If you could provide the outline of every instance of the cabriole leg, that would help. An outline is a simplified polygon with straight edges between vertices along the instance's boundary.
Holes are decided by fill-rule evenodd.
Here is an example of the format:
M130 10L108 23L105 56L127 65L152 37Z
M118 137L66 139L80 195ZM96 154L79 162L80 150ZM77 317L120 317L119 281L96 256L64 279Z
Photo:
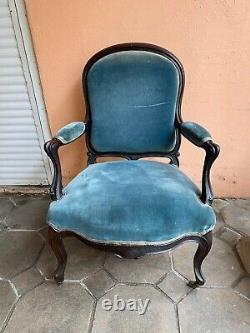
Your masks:
M57 259L58 264L56 269L54 273L54 279L56 280L57 284L61 284L64 280L64 273L66 265L67 259L67 254L64 247L61 233L60 232L56 232L53 228L49 227L48 233L48 237L50 245Z
M195 254L193 262L194 268L194 272L196 280L194 281L190 281L188 285L193 288L195 288L202 285L206 282L202 272L201 267L203 262L210 250L212 245L212 232L210 232L204 235L205 236L200 237L199 242L198 248Z

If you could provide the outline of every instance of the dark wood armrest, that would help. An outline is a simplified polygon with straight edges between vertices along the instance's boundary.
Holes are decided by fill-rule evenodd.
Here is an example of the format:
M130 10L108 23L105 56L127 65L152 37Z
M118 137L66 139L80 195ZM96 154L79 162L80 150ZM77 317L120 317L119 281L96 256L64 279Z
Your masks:
M204 142L201 147L205 150L206 154L204 162L202 178L202 191L201 198L202 202L211 205L213 201L213 195L212 188L210 180L210 170L214 162L218 156L220 151L220 147L215 143L211 140Z
M52 162L53 163L54 171L54 175L52 183L50 187L50 195L52 200L56 200L61 199L63 186L62 185L62 179L61 166L58 154L58 148L64 145L60 140L56 138L52 138L52 139L44 144L44 149L47 154Z

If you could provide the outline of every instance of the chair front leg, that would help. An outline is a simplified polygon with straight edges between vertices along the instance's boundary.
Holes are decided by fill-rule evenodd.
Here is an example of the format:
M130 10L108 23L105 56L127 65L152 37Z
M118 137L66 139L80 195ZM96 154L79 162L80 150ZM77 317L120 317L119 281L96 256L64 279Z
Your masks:
M193 264L194 266L194 272L196 280L195 281L191 281L187 284L192 288L195 288L204 284L206 281L202 272L201 267L204 260L208 254L212 246L212 231L211 231L206 234L205 235L200 237L198 242L199 242L198 248L194 256Z
M56 280L57 284L61 284L64 280L64 274L66 266L67 260L67 254L63 243L62 236L60 232L56 232L53 228L49 227L48 232L48 237L50 245L57 259L57 263L58 263L57 267L54 273L54 279Z

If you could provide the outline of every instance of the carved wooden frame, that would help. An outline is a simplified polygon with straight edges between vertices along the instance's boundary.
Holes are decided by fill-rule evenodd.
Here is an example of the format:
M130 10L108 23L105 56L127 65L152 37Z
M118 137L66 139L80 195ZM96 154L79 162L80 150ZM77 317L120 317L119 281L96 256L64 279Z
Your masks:
M170 52L160 47L151 44L139 43L126 43L112 46L101 51L94 55L87 63L84 69L82 78L84 94L86 102L86 116L85 120L86 126L86 131L85 135L88 152L88 164L96 163L96 157L109 156L119 156L130 160L134 160L149 156L166 157L170 158L170 163L179 166L179 149L181 142L181 126L182 122L181 113L181 104L185 79L184 70L179 60ZM127 50L140 50L152 52L163 55L172 61L175 65L179 74L179 88L178 92L175 123L176 123L176 143L174 149L170 152L166 153L156 152L145 152L138 154L129 153L106 152L104 153L94 150L91 144L91 111L88 98L86 79L90 68L97 60L109 54ZM194 257L194 265L195 281L189 283L190 286L196 287L205 283L204 277L201 271L201 266L204 259L207 255L212 245L212 233L211 231L204 235L188 235L172 242L160 245L115 245L103 243L96 243L78 235L70 230L59 232L49 227L48 235L50 244L58 261L58 266L53 276L58 283L62 283L64 279L64 273L66 265L67 255L63 243L63 238L72 235L80 239L89 246L116 253L118 256L126 258L137 258L144 255L153 254L164 252L177 246L187 241L194 241L198 243L198 248ZM209 139L200 146L206 151L203 169L202 180L202 191L200 199L204 203L211 205L213 200L213 194L210 179L210 170L212 165L219 153L219 146ZM44 148L53 163L54 169L54 177L51 185L50 192L52 200L59 200L63 194L62 189L62 179L60 162L58 154L58 149L65 144L55 137L51 140L45 143Z

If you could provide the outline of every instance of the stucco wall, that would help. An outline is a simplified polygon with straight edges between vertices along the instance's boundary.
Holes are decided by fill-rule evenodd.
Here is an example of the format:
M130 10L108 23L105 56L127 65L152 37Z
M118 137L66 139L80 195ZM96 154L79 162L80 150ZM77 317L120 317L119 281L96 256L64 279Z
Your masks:
M81 74L84 64L91 55L100 49L115 43L135 41L147 42L160 45L174 52L182 62L186 73L186 83L182 111L184 120L196 121L207 127L221 147L221 154L214 166L212 177L216 196L245 197L250 195L250 132L249 128L250 116L250 72L249 68L250 50L250 1L244 0L118 0L26 0L27 11L33 38L50 125L52 133L67 122L83 119L84 108L81 87ZM82 140L67 147L61 152L64 180L68 180L86 164ZM181 152L181 167L199 184L204 153L183 140Z

